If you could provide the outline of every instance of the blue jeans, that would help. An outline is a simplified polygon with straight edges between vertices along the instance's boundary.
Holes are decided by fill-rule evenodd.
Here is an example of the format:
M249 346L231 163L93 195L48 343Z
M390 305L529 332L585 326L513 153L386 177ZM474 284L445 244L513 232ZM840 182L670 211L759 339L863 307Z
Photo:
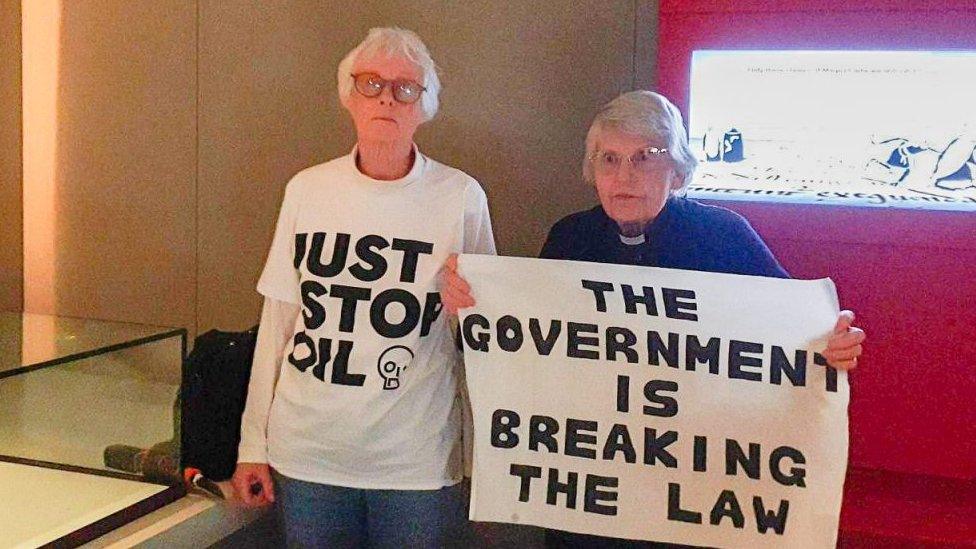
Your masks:
M278 513L289 548L363 548L434 548L466 546L468 537L466 508L460 484L436 490L388 490L347 488L298 480L273 472Z

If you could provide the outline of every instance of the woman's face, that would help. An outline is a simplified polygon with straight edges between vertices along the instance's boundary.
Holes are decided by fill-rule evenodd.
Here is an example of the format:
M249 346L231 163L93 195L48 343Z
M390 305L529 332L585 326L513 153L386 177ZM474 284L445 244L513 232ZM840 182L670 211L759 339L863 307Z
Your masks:
M361 94L354 88L345 104L352 117L359 141L412 142L416 130L424 120L420 100L410 104L400 103L394 99L392 85L387 85L377 97L367 97ZM422 84L422 72L414 63L402 58L381 56L357 60L353 68L352 74L373 73L388 81L403 79L412 80Z
M597 193L602 206L608 215L621 227L637 227L640 231L659 214L673 189L680 184L670 153L647 155L641 168L627 159L650 148L662 149L668 146L665 140L658 138L652 140L613 130L604 130L598 138L596 150L598 158L591 159ZM600 156L607 157L615 156L623 160L617 167L601 160Z

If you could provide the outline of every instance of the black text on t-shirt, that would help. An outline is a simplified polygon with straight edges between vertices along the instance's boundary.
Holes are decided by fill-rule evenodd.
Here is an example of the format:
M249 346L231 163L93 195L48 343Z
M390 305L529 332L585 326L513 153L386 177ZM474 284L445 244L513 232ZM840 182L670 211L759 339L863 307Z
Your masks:
M423 301L405 288L389 288L374 294L372 287L344 284L327 284L325 279L333 278L345 271L362 283L376 282L389 272L396 272L400 283L415 284L419 262L433 253L433 243L409 239L391 238L371 234L360 237L352 247L352 235L345 233L336 233L329 258L326 262L326 232L295 234L294 268L298 269L305 264L300 290L304 328L295 334L289 362L303 373L311 368L314 377L324 382L326 366L332 362L331 384L361 386L365 383L366 373L349 373L349 357L353 350L353 341L345 340L334 342L328 337L313 338L307 333L320 328L326 323L328 307L339 312L338 331L351 334L367 328L357 325L356 315L361 303L369 308L369 329L386 339L400 339L420 328L420 338L428 335L442 308L439 292L425 292ZM377 372L384 379L384 390L393 390L401 386L398 377L414 355L410 349L401 345L395 345L383 352L377 360ZM389 321L388 310L397 306L402 307L405 313L399 321ZM407 352L391 354L400 357L395 364L389 358L394 347ZM355 253L355 258L350 257L350 247Z

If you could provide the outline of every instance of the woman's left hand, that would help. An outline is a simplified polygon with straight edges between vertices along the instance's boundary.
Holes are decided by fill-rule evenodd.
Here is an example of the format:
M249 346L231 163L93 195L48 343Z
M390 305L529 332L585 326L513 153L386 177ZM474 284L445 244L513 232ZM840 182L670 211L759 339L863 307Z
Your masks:
M821 353L831 367L840 370L853 370L857 365L858 358L863 352L862 344L866 338L865 332L861 329L853 326L854 312L847 310L841 311L832 333L828 339L826 349Z
M444 264L441 275L441 297L444 307L450 315L457 315L459 309L475 306L475 302L473 298L470 294L470 285L458 274L457 270L458 254L451 254Z

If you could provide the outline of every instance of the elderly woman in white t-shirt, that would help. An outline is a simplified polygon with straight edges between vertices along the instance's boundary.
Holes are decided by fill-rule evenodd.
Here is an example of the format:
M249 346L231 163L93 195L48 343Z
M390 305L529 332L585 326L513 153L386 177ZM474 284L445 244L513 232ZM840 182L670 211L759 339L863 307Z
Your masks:
M338 88L341 101L353 119L358 140L349 155L301 171L288 183L271 249L257 288L265 299L242 426L239 462L232 481L239 498L250 506L277 502L289 546L358 547L439 547L456 538L466 521L461 493L459 376L460 360L438 293L438 272L450 253L495 253L485 193L472 177L424 156L413 142L417 128L437 113L440 83L428 49L414 33L396 28L375 28L338 66Z

